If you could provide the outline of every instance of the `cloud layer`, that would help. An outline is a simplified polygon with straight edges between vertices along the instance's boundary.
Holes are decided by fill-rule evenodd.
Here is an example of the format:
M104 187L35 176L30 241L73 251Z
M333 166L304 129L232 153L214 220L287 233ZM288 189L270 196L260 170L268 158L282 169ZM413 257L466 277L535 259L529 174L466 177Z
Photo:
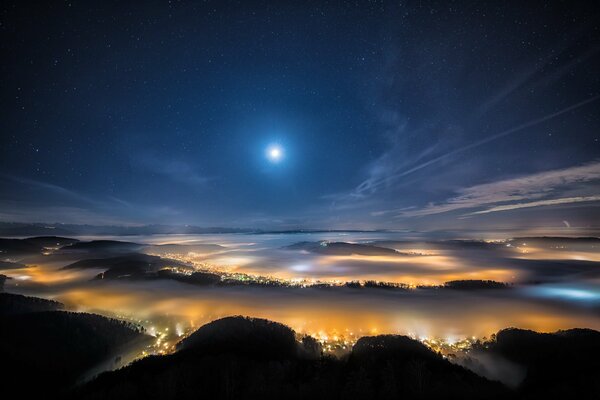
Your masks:
M584 164L584 165L532 174L520 177L467 187L459 190L458 195L438 204L430 204L422 208L400 212L399 217L416 217L437 214L465 209L474 209L489 206L492 206L486 209L473 212L472 214L482 214L523 208L596 201L600 200L600 193L588 193L598 189L587 184L600 180L600 161ZM565 197L564 194L575 191L579 195Z

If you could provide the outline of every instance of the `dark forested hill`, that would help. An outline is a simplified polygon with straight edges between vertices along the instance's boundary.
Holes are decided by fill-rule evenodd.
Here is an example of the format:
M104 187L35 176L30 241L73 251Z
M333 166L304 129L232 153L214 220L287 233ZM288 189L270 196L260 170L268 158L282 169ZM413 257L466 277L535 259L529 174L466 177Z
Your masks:
M63 304L55 301L33 297L4 293L0 293L0 317L5 316L35 312L60 310L63 308Z
M558 395L565 398L600 399L600 332L578 329L547 334L515 329L502 330L489 341L475 345L474 351L508 360L524 370L524 378L520 386L510 389L449 361L421 343L405 336L385 335L360 338L348 355L338 358L322 354L320 343L308 336L298 341L295 332L285 325L262 319L243 317L227 317L207 324L180 342L175 353L164 356L149 356L121 369L103 374L82 386L73 386L80 376L95 365L115 355L122 346L147 340L138 328L125 322L90 314L53 311L62 307L60 303L10 294L0 294L0 358L6 367L2 377L8 390L18 389L23 396L41 396L45 398L104 399L319 399L545 399Z
M498 383L488 381L463 368L450 363L418 342L403 336L384 336L361 339L348 358L340 359L319 356L317 343L310 340L296 342L293 330L283 325L265 320L240 317L229 317L204 326L182 342L176 354L160 357L149 357L120 370L105 374L76 392L76 398L95 399L306 399L462 398L467 399L475 398L488 399L507 396L510 392Z
M125 322L92 314L66 312L62 311L46 311L61 308L61 304L56 302L9 294L0 294L0 357L3 367L2 377L3 389L8 393L19 393L21 399L36 395L40 398L50 398L59 397L67 391L85 371L114 354L119 348L137 341L143 342L147 338L137 327Z

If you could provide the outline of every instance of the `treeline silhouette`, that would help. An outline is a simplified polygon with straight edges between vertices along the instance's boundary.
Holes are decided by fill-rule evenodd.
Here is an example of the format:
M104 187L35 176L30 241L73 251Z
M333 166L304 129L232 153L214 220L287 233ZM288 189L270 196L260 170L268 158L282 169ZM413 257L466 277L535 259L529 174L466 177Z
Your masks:
M363 244L343 242L328 242L324 241L320 242L310 242L304 241L283 247L283 249L290 250L298 250L307 251L313 253L328 255L356 255L379 256L394 256L403 254L391 248L381 247L370 244Z
M200 286L232 286L286 288L299 288L299 286L286 281L267 279L237 279L211 272L201 271L194 271L193 267L178 261L140 253L132 253L113 257L85 259L80 260L67 265L62 269L106 269L95 277L96 280L144 280L167 279ZM368 280L364 281L350 281L340 285L333 285L328 283L310 284L311 289L332 289L336 288L406 290L412 289L410 285L402 283ZM512 287L508 284L490 280L455 280L436 286L417 286L417 289L443 289L466 290L502 289ZM171 268L176 268L187 273L176 272Z
M92 399L339 399L436 398L490 399L506 397L510 392L499 383L489 381L459 366L452 364L420 343L403 336L382 336L361 338L347 358L339 359L322 355L317 342L307 338L297 343L293 330L283 325L266 320L241 317L228 317L205 325L181 343L176 354L159 357L155 356L140 360L123 369L102 375L76 392L73 398Z
M344 284L345 287L357 289L365 288L386 289L394 289L407 290L411 288L411 286L403 283L388 282L369 280L363 282L357 281L351 281Z
M56 311L64 308L63 304L55 301L40 298L4 293L0 293L0 317L4 316L44 311Z
M320 343L307 335L298 341L295 332L285 325L267 320L244 317L227 317L207 324L179 343L176 352L170 355L146 357L116 371L108 372L81 386L73 386L80 376L91 368L109 358L123 345L147 338L138 326L96 315L47 310L61 308L59 303L10 294L0 294L0 357L4 366L2 374L5 393L19 393L19 398L123 399L420 399L546 399L556 397L586 399L600 399L600 332L580 329L544 334L516 329L502 330L489 341L477 343L472 351L504 358L527 370L521 386L513 390L451 362L416 340L400 335L384 335L360 338L347 355L339 359L323 353Z
M266 320L243 317L228 317L206 325L181 342L176 353L167 356L146 358L118 371L103 374L74 393L75 398L94 399L326 399L548 399L557 394L565 398L597 399L600 394L598 379L600 372L600 332L588 330L574 330L547 334L511 329L501 331L488 342L480 342L476 350L505 357L528 369L522 387L512 390L496 382L485 379L466 369L451 363L419 342L404 336L388 335L361 338L347 356L339 359L322 354L320 344L308 336L299 342L294 339L294 332L286 326Z
M0 275L0 293L4 291L4 285L7 279L13 279L5 275L1 274Z
M105 271L97 275L95 279L119 279L123 278L132 279L150 279L159 277L157 274L159 270L169 267L175 267L184 268L191 271L193 268L177 261L139 253L133 253L114 257L85 259L80 260L61 268L66 270L73 269L105 269Z
M524 380L520 386L520 392L527 398L551 398L600 399L600 332L588 329L574 329L549 333L539 333L534 331L511 328L499 331L489 343L480 343L477 350L499 355L526 368L527 372Z
M63 247L78 242L78 240L76 239L54 236L40 236L36 237L32 237L23 239L14 239L0 238L0 249L4 257L9 256L21 256L41 253L45 247Z
M425 285L420 285L416 288L423 289L444 289L465 290L469 291L472 290L495 289L506 289L511 287L511 285L507 283L499 282L491 280L455 280L446 282L442 285L429 286Z
M18 398L30 398L35 395L41 398L50 398L64 396L68 390L85 371L113 355L116 350L137 340L143 342L148 337L142 334L141 328L129 323L92 314L57 311L50 311L62 308L62 304L57 302L12 294L2 293L0 297L0 358L4 367L1 373L3 384L3 390L20 394Z

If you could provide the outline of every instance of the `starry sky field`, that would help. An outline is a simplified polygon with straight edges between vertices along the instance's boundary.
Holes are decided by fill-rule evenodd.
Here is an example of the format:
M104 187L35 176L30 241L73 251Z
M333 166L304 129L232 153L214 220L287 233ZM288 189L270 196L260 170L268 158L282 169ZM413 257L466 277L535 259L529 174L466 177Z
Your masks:
M595 2L523 2L431 1L357 2L152 1L141 5L134 2L3 2L0 12L1 131L0 164L0 221L86 224L186 224L277 229L512 229L542 227L559 231L597 227L600 216L600 13Z

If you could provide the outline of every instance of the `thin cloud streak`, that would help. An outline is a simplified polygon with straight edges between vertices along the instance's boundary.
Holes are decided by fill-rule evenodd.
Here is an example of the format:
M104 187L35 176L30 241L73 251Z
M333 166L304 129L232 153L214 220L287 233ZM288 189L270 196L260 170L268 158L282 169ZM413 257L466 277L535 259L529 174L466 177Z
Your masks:
M562 169L548 171L516 178L472 186L458 191L458 196L449 199L445 202L440 204L431 204L423 208L398 214L397 217L417 217L443 213L463 209L476 208L499 203L526 202L521 204L530 204L531 200L548 202L540 205L552 205L551 199L543 199L561 190L567 190L586 183L600 180L600 160L588 164ZM592 198L595 194L586 194L579 196L572 196L571 199ZM510 209L511 204L503 204L501 208L495 209L498 211Z
M168 206L150 206L139 204L134 204L113 196L105 196L93 198L55 184L22 177L4 173L0 173L0 178L21 185L39 190L42 198L47 198L44 204L38 204L11 199L0 199L0 220L23 222L33 222L58 220L62 222L77 223L81 222L99 224L132 224L139 223L136 219L142 220L144 214L152 215L159 218L180 216L181 211ZM52 199L48 199L49 195L53 195ZM124 220L123 215L129 215Z
M372 192L383 185L397 179L413 173L455 155L466 151L525 129L539 124L579 108L600 99L600 94L574 104L563 109L536 119L532 120L496 134L485 138L465 146L439 156L428 161L420 164L405 171L376 180L369 179L361 183L353 193L353 197L360 197L367 188Z
M593 196L575 197L544 200L537 201L525 203L521 203L506 205L497 206L484 210L473 212L468 215L472 215L485 214L495 212L507 211L525 208L548 206L567 204L586 202L591 202L600 201L600 195L595 195Z
M509 84L488 100L481 105L480 110L480 114L484 114L494 107L498 104L503 102L509 98L517 91L526 87L531 80L545 68L549 67L563 54L572 46L575 41L574 38L579 39L584 32L589 28L589 24L581 26L571 35L565 35L561 41L553 48L543 56L538 58L532 65L525 69L512 80ZM541 78L533 82L529 86L535 87L541 84L546 84L551 80L556 81L593 55L598 52L599 48L597 47L589 51L581 57L575 58L562 67L556 68L554 72L549 77Z
M69 197L86 203L95 204L96 202L92 199L88 197L82 195L76 192L58 185L31 179L8 174L4 173L0 173L0 177L2 177L13 182L24 185L37 188L55 193L59 195Z
M142 152L138 155L133 157L133 161L136 166L153 173L161 175L175 182L179 182L194 187L202 186L209 182L214 178L201 175L196 169L194 165L180 159L175 159L165 158L159 155L149 152Z

